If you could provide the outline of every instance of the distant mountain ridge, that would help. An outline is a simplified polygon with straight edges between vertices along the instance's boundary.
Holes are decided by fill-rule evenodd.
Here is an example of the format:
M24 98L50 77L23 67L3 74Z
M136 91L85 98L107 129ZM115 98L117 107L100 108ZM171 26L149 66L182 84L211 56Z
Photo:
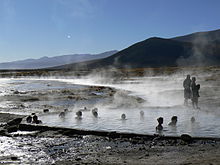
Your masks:
M205 40L205 42L207 42L220 41L220 29L211 31L203 32L198 32L182 36L171 38L172 39L177 41L190 42L196 42L198 41L199 43L199 40Z
M200 32L178 37L167 39L155 37L147 39L143 41L134 44L125 49L122 50L113 55L99 60L95 60L86 62L76 63L55 67L52 69L83 69L110 68L114 67L119 68L132 68L155 67L192 66L201 66L220 65L220 30L213 31L205 32Z
M17 61L2 63L0 63L0 69L36 69L52 67L62 65L73 63L83 62L92 60L106 58L118 52L115 50L112 51L108 51L103 53L97 54L80 54L66 55L51 57L45 57L47 56L37 59L29 59Z

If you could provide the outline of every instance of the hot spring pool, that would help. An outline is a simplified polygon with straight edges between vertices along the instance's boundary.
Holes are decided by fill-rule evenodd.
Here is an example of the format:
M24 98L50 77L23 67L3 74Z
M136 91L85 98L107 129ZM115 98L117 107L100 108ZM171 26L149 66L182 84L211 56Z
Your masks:
M184 133L188 133L192 136L201 137L220 137L220 123L219 116L212 113L208 113L198 110L189 109L182 107L175 107L171 108L153 108L131 109L98 109L99 118L95 118L90 111L83 112L83 116L81 120L74 118L76 117L75 112L77 111L68 112L64 118L60 118L58 114L51 114L39 116L45 125L63 127L78 129L91 130L96 130L113 131L134 133L145 134L156 134L155 128L157 124L157 120L156 119L160 116L164 118L164 123L163 125L164 129L162 133L164 135L178 136ZM168 126L168 124L174 115L178 116L178 121L176 127ZM122 112L126 114L126 120L121 120L121 116ZM144 111L144 117L140 117L140 110ZM195 117L195 121L193 124L191 121L191 117Z
M220 117L218 100L220 99L220 83L217 81L210 82L205 81L205 77L199 77L197 82L201 84L201 95L199 102L202 110L195 110L190 107L189 108L182 106L183 102L183 91L182 82L185 77L182 75L176 75L172 77L168 76L151 77L135 78L115 83L107 83L95 77L84 78L82 79L71 78L67 79L49 78L42 79L34 78L30 79L26 78L20 79L1 79L0 89L1 91L0 95L4 96L4 94L11 90L27 91L38 90L72 88L82 88L86 85L107 86L122 90L127 90L131 92L130 95L138 96L146 100L146 103L138 108L122 108L112 108L117 106L113 105L103 106L97 102L94 106L98 107L99 118L94 118L91 111L83 112L83 116L81 120L77 120L75 114L78 109L70 108L70 110L64 118L60 118L58 113L53 113L43 114L38 117L42 120L44 125L64 127L91 130L99 130L125 132L145 134L156 134L155 128L157 124L157 117L164 117L163 131L162 134L174 136L184 134L182 133L187 133L193 136L204 137L220 137L220 122L219 117ZM178 116L177 127L172 127L168 126L172 116ZM121 120L120 118L122 113L125 113L127 120ZM140 113L141 109L145 113L143 118L140 117ZM194 117L196 120L193 124L190 117ZM211 105L214 111L210 111ZM15 109L13 113L19 111ZM62 106L66 108L67 104ZM41 108L38 112L42 112Z

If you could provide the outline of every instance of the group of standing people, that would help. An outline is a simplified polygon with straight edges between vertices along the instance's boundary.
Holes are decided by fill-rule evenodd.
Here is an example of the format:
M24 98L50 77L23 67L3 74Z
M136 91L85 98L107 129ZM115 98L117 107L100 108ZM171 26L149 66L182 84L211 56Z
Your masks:
M187 76L183 83L184 91L184 96L185 100L184 101L184 105L188 106L188 100L190 99L192 100L192 104L193 108L198 109L199 109L198 104L198 99L200 96L199 94L200 84L196 84L196 78L194 77L190 78L190 75L187 75Z

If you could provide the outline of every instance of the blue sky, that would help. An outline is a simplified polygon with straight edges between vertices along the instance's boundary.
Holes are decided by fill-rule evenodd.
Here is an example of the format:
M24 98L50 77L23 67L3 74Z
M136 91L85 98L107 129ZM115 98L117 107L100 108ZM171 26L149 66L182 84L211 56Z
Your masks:
M0 62L12 61L30 58L39 58L43 56L54 56L67 54L84 53L99 53L110 50L121 50L135 43L153 36L169 38L198 31L204 31L220 29L220 0L0 0Z

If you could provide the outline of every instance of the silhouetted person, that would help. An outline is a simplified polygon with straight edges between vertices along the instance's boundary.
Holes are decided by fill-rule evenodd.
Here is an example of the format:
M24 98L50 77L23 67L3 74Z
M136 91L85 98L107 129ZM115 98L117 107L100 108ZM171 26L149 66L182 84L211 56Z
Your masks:
M39 119L38 118L35 114L33 117L33 121L31 122L35 123L37 123L35 122Z
M168 125L171 126L176 126L177 120L177 116L172 116L171 121Z
M92 109L92 113L94 117L98 117L98 111L97 113L98 109L97 108L93 108L95 109Z
M82 111L78 111L76 113L77 117L75 118L80 119L82 118Z
M191 117L191 122L194 123L195 122L195 118L193 117Z
M192 77L191 87L192 93L193 91L196 87L196 78L194 77Z
M140 111L140 116L143 117L144 115L144 111Z
M65 116L65 112L60 112L59 117L64 118Z
M184 105L188 105L188 99L192 98L191 97L191 87L190 89L191 85L192 81L191 82L190 75L187 75L187 76L183 83L184 91L184 97L185 101L184 99Z
M198 98L201 96L199 94L200 84L197 84L192 91L192 102L193 108L199 109L198 104Z
M124 114L122 114L121 117L121 119L125 120L126 119L126 115Z
M48 113L49 111L49 109L44 109L43 111L44 113Z
M161 117L160 116L157 120L158 122L158 126L156 128L157 131L162 131L163 129L163 125L162 127L163 122L163 118Z
M32 117L30 116L29 115L26 119L27 124L28 123L31 123L32 121Z
M98 113L99 112L96 111L92 112L92 113L94 117L98 117Z
M42 121L37 119L39 118L35 115L34 114L32 123L39 124L43 123L42 122Z

